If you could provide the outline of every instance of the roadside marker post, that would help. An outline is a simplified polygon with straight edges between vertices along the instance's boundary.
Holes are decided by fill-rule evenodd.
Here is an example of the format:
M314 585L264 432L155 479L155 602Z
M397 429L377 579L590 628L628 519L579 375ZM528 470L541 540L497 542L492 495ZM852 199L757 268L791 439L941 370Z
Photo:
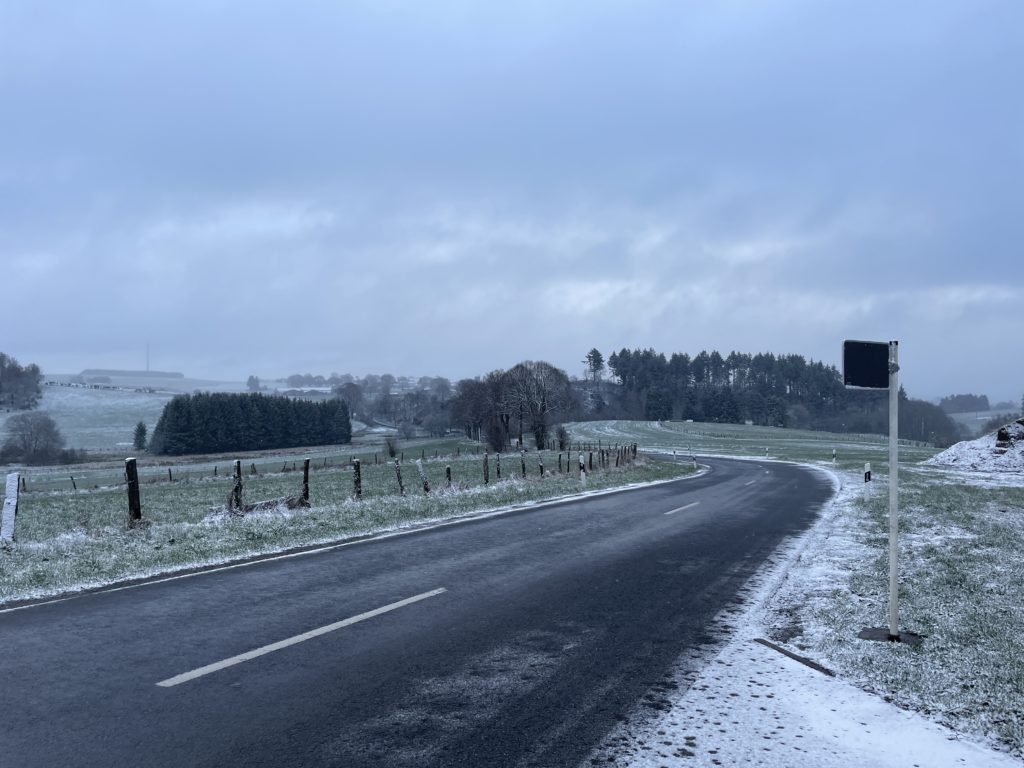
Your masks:
M0 541L4 545L9 545L14 542L15 530L15 521L17 512L21 477L18 472L7 474L5 493L0 521Z
M889 399L889 620L887 628L865 628L857 635L862 639L891 641L917 645L923 640L919 635L909 632L901 633L899 629L898 596L898 501L898 428L899 384L898 341L878 342L847 340L843 342L843 383L846 388L859 389L888 389ZM871 478L870 464L865 465L865 491Z

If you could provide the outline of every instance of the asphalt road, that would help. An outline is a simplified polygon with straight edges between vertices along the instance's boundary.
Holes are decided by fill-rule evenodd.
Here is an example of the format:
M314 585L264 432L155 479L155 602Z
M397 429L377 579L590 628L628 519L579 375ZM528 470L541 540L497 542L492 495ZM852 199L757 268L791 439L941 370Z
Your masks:
M710 459L710 472L700 477L304 555L0 613L0 766L347 766L572 766L581 762L616 723L637 711L662 705L674 661L712 640L709 627L714 616L738 601L740 588L780 543L810 526L832 489L823 475L793 465Z

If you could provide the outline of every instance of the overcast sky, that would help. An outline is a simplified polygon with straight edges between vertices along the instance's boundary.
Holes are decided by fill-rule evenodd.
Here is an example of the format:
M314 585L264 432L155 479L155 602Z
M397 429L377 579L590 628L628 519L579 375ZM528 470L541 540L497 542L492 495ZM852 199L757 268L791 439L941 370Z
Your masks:
M149 341L152 367L212 378L278 377L295 372L467 376L543 358L579 376L586 351L644 347L694 354L703 349L797 353L839 365L842 339L900 339L903 383L917 397L972 391L1018 401L1024 388L1024 2L1002 2L594 2L188 2L0 0L0 350L56 374L90 367L143 368Z

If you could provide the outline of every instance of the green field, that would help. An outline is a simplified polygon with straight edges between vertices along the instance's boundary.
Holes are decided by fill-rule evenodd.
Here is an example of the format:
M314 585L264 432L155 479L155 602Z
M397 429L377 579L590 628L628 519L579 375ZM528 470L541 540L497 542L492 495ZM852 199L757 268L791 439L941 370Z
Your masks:
M170 394L143 393L126 390L102 390L48 385L43 387L43 395L39 408L53 418L65 439L66 447L107 454L130 451L135 425L142 420L151 434L166 402L172 398ZM3 412L0 416L0 436L4 431L5 422L15 413Z
M831 463L833 448L837 453L837 469L862 470L865 462L871 462L873 471L884 471L888 460L888 441L884 436L833 433L770 427L682 422L598 421L570 424L570 432L574 441L613 443L637 442L642 449L697 454L766 457L783 460ZM927 445L909 441L900 441L900 463L916 464L936 454L939 450Z

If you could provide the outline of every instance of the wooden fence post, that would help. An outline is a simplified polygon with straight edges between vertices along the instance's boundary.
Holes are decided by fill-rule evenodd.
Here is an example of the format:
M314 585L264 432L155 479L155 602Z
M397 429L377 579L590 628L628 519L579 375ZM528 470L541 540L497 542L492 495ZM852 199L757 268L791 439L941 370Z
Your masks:
M489 469L488 454L485 450L484 454L483 465L483 475L484 483L486 486L489 482Z
M402 479L400 466L400 462L397 457L395 460L395 471L400 491L400 495L404 497L405 494L404 489L404 485Z
M353 463L353 493L354 499L358 501L361 500L361 467L360 462L357 458Z
M258 474L256 467L254 463L252 463L251 466L251 474L255 476L256 475Z
M169 482L173 482L173 478L172 471L171 467L168 467L168 480Z
M303 479L302 496L303 500L308 502L309 498L309 481L310 461L309 457L304 459L303 474Z
M27 492L27 481L25 476L21 476L21 491L23 492Z
M6 475L5 497L0 518L0 544L9 545L13 543L15 535L15 520L18 508L19 490L24 479L18 472Z
M560 452L558 455L558 473L562 475L562 455Z
M233 463L233 488L229 500L229 509L233 510L242 511L243 490L241 461L236 459Z
M137 462L135 458L126 458L125 463L125 472L127 479L127 490L129 511L128 520L128 528L134 528L142 518L141 511L141 504Z
M501 479L501 464L500 460L501 456L500 453L496 453L496 479L499 480Z
M73 475L69 475L72 486L74 491L77 491L77 486L74 479Z
M539 474L542 479L544 478L544 464L542 458L538 463L539 470Z
M527 475L526 463L525 454L525 449L521 453L521 465L522 477L525 479Z
M452 483L451 468L449 464L446 468L446 487L451 489Z
M593 460L594 456L593 451L589 451L588 460L588 468L590 472L593 472L594 461Z

